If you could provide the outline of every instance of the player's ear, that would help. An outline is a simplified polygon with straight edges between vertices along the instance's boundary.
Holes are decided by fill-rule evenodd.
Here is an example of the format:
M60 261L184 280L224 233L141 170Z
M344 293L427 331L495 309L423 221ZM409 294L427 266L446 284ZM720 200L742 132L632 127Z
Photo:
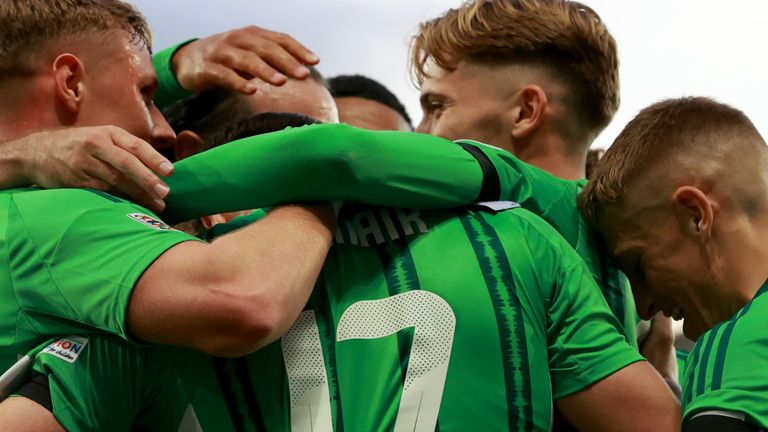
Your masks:
M53 62L54 84L56 98L67 111L74 114L78 113L80 109L85 95L84 70L84 66L78 57L73 54L66 53L58 56Z
M197 134L189 130L185 130L177 134L175 146L175 155L177 160L181 160L206 150L208 149L202 138Z
M710 239L713 231L713 225L715 217L716 206L706 195L703 191L698 188L691 186L680 186L673 194L672 198L675 205L677 218L687 234L690 234L701 238L706 241Z
M522 87L515 99L515 102L512 108L512 123L513 121L512 136L513 139L518 139L524 138L531 134L542 123L548 104L548 99L546 94L540 86L532 84Z

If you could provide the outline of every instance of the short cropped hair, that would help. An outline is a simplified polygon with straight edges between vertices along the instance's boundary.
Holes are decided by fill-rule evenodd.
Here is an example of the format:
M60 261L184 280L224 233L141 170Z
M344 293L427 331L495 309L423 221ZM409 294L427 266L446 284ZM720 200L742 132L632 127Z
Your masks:
M163 113L170 125L176 133L186 130L193 131L203 137L207 143L219 129L222 124L230 124L244 118L254 115L245 98L240 94L228 89L220 87L215 87L192 95L175 103L164 109ZM328 88L328 83L316 68L310 67L310 79L322 86Z
M703 171L706 162L722 160L729 155L742 154L752 158L765 160L768 150L761 136L749 118L740 110L704 97L688 97L661 101L642 110L633 120L629 122L596 166L589 182L578 198L579 207L587 221L599 228L599 220L606 207L619 204L625 199L628 190L652 169L671 159L683 157L701 162L698 170Z
M91 32L107 32L115 30L126 30L131 36L132 42L144 44L151 52L151 34L145 18L130 4L117 0L1 0L0 7L0 75L28 73L31 66L32 53L39 52L40 47L55 40Z
M569 114L576 116L587 136L594 136L607 126L618 108L620 101L617 44L597 13L587 6L574 1L562 0L472 0L455 9L450 9L441 16L421 24L411 46L411 69L419 86L428 75L426 67L430 60L443 69L451 71L463 60L495 65L517 64L542 66L567 87L571 98Z
M331 95L335 98L344 97L356 97L366 99L383 104L400 114L412 129L412 121L404 106L394 94L382 84L368 77L359 75L340 75L329 79L328 82Z

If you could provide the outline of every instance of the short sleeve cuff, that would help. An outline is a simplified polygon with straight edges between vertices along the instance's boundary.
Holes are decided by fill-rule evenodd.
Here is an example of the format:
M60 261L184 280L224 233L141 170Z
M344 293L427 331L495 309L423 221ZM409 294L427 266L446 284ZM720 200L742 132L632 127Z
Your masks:
M553 399L557 400L575 393L605 378L621 369L639 361L645 360L639 353L627 347L628 349L617 352L610 356L606 356L599 364L595 364L588 368L578 371L567 372L563 374L553 375Z

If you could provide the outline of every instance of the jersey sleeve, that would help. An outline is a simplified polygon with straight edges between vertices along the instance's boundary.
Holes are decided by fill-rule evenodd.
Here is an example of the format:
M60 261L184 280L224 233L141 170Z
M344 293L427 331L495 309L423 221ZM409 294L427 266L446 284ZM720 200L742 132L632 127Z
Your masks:
M177 163L175 173L166 180L171 189L164 218L173 223L208 214L267 207L290 202L340 200L387 206L417 208L446 208L475 202L483 188L485 179L481 165L471 153L451 141L428 135L400 132L363 130L340 124L306 126L239 140L194 156Z
M458 142L475 145L491 161L500 177L502 199L511 200L520 203L522 207L545 220L560 234L585 262L592 276L600 288L611 310L621 323L622 332L633 346L637 346L636 326L638 319L628 280L618 269L607 260L607 252L596 235L578 211L576 200L585 182L560 179L545 171L523 162L507 151L474 141L462 140Z
M103 193L86 190L62 189L34 191L14 194L9 206L7 246L9 253L10 278L19 315L17 322L27 330L40 336L99 331L110 333L126 339L130 338L126 324L126 311L133 288L145 270L162 254L176 244L196 239L189 235L172 229L145 209Z
M618 322L609 308L583 263L579 261L559 271L555 281L555 287L549 306L547 331L548 349L554 399L558 399L579 391L632 363L643 360L637 350L631 347L622 333Z
M768 349L766 342L765 319L768 308L768 296L763 294L758 298L746 307L730 320L722 322L700 337L687 360L684 376L682 404L684 425L691 421L693 417L700 413L710 411L723 411L741 414L747 423L768 428L768 373L764 367Z
M153 55L152 62L157 75L159 86L154 99L155 104L162 110L177 101L191 95L193 93L181 87L175 75L172 66L172 60L175 53L181 48L198 39L191 39L172 46Z
M180 351L159 347L139 347L111 337L65 337L53 341L36 356L33 366L34 372L47 378L52 411L56 419L68 431L127 431L132 430L163 431L178 430L187 406L185 395L176 379L182 358Z

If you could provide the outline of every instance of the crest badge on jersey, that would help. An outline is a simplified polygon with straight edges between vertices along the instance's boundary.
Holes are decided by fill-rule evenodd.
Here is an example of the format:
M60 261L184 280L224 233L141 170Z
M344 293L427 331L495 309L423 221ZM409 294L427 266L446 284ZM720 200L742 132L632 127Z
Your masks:
M136 221L153 228L160 230L167 231L172 229L169 225L155 218L145 214L139 213L132 213L127 216Z
M88 338L76 337L70 337L66 338L62 338L52 343L42 350L39 354L49 354L64 360L70 363L74 363L77 359L84 349L88 342Z

